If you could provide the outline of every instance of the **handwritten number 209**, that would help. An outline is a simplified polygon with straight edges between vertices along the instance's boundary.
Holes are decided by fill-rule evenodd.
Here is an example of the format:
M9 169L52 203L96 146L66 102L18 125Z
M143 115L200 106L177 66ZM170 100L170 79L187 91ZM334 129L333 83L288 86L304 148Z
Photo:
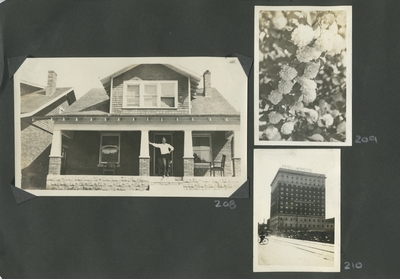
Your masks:
M360 135L356 135L355 143L364 143L373 142L377 143L377 138L376 136L362 137Z

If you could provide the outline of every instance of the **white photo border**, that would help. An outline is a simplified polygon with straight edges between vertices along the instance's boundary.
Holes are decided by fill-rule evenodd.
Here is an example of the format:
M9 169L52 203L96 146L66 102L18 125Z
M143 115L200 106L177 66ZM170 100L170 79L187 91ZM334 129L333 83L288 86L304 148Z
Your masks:
M254 144L257 146L352 146L352 6L255 6L254 19L254 81ZM294 10L335 11L342 10L346 11L346 19L347 23L346 48L347 55L346 74L346 140L343 142L317 142L295 141L275 141L259 140L259 115L258 111L259 103L259 27L259 16L261 11L281 11L284 10L290 11Z

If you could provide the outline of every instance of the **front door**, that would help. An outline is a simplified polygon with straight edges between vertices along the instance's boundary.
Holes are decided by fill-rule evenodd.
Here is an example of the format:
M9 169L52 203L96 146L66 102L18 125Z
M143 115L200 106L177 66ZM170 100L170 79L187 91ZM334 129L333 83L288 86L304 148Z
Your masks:
M152 159L153 157L152 166L152 171L151 175L155 176L159 176L163 174L163 171L161 159L161 153L159 148L152 147ZM159 133L154 133L153 140L153 142L158 144L162 142L162 138L165 137L167 143L168 143L173 146L174 146L173 139L173 134L171 133L166 132L166 133L161 132ZM174 173L173 171L174 167L171 162L169 172L172 177ZM170 159L173 163L173 156L174 152L173 151L170 155Z

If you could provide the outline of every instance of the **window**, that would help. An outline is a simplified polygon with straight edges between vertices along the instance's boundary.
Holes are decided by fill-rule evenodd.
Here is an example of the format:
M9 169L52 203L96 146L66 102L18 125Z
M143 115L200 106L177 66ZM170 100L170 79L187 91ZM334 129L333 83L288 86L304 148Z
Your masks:
M193 143L194 161L196 163L210 163L212 160L211 138L211 135L193 135L192 139Z
M176 108L177 104L177 87L178 89L177 81L148 81L135 80L131 81L125 81L123 87L123 108Z
M108 163L112 163L119 164L120 160L120 134L116 133L102 133L101 136L100 148L99 163L107 164Z

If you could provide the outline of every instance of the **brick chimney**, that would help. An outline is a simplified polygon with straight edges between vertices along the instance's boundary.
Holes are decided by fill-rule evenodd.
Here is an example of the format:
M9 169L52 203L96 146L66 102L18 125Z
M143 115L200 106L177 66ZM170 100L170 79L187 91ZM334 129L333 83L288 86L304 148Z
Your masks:
M54 94L56 90L57 74L53 71L48 71L48 78L46 90L46 96L50 96Z
M211 73L208 69L203 75L204 89L204 96L206 97L210 97L211 95L212 90L211 85Z

